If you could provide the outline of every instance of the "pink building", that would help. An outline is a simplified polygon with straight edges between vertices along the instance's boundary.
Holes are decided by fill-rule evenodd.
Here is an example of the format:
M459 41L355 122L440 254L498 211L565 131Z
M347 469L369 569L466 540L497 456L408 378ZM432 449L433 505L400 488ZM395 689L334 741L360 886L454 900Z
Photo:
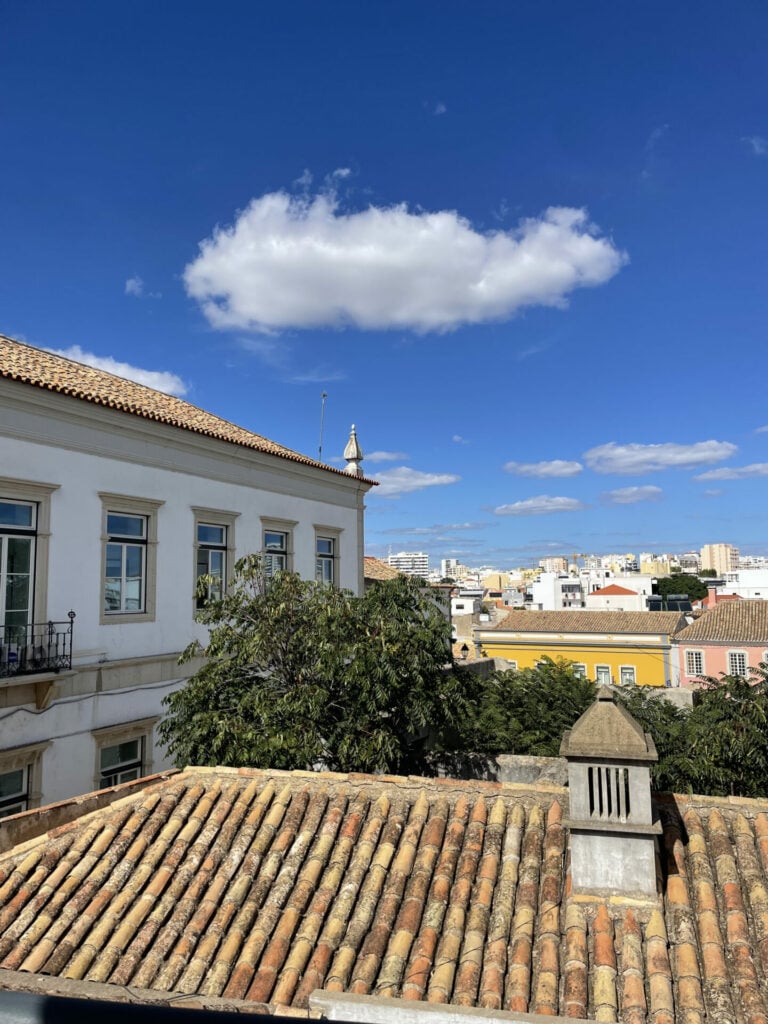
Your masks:
M676 634L672 641L674 663L676 651L679 686L697 686L701 675L718 677L722 674L734 674L747 676L749 667L768 660L768 601L758 600L723 601L705 612L699 618Z

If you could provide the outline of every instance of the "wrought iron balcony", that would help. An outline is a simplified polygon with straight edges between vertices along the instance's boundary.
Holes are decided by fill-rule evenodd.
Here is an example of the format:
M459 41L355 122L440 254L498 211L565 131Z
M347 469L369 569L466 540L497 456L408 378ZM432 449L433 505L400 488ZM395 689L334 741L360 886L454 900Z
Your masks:
M53 622L25 625L12 625L0 626L0 679L22 675L69 670L72 666L72 644L75 613L71 610L68 614L68 622Z

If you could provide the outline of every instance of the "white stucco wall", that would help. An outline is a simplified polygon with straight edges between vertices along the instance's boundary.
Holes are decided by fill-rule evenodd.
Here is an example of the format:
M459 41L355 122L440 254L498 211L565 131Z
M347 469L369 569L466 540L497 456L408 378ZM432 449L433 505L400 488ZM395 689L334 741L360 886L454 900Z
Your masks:
M75 613L73 655L75 673L54 677L52 695L31 697L23 678L0 680L0 773L13 748L45 742L50 744L42 754L42 804L92 790L94 784L97 744L93 731L162 715L162 697L182 685L175 657L193 638L205 639L204 628L194 623L195 551L195 507L234 515L234 558L263 549L264 519L285 521L292 534L292 569L307 579L314 579L316 527L337 537L336 583L357 593L362 591L363 497L370 485L363 480L248 449L32 387L0 380L0 498L4 482L51 485L46 596L36 595L36 620L65 621L71 608ZM102 614L103 503L100 492L158 503L154 616L151 621L128 621ZM155 772L170 765L161 747L155 741L149 767ZM42 556L46 546L39 538L38 549Z

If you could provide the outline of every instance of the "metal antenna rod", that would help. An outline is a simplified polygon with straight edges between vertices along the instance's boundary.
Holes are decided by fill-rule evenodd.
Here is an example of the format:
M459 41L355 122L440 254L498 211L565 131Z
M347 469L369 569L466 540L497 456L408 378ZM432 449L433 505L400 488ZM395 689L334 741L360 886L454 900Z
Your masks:
M321 394L321 410L320 425L319 448L318 461L322 462L323 437L325 402L327 397L327 393L323 391Z

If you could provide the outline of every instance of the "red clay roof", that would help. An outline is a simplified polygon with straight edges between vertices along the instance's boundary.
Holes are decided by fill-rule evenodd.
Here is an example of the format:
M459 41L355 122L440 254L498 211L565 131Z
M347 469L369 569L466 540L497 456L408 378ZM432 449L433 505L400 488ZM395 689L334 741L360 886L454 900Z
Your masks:
M637 634L674 634L685 622L684 616L677 612L588 610L539 611L526 610L512 612L499 624L491 629L501 632L521 633L526 632Z
M713 607L707 610L695 621L677 633L676 640L682 643L701 642L726 642L734 644L755 644L768 647L768 601L757 599L744 599L736 601L719 602Z
M637 592L620 586L615 584L612 584L601 589L592 592L591 596L638 596Z
M401 575L400 571L396 568L381 560L372 556L364 556L364 578L374 580L387 580L395 578Z
M0 376L23 383L203 435L321 469L339 475L346 475L342 470L325 465L221 418L180 399L115 375L0 335ZM357 478L370 485L377 482L364 478Z
M138 790L122 787L113 803L25 843L0 857L0 987L12 984L3 971L22 971L81 981L80 992L104 998L105 987L126 986L137 1000L156 993L182 993L200 1000L239 999L305 1014L309 994L315 989L637 1024L763 1024L768 1005L768 802L679 797L656 801L663 824L657 898L646 901L571 894L565 789L437 779L207 768L186 770Z

